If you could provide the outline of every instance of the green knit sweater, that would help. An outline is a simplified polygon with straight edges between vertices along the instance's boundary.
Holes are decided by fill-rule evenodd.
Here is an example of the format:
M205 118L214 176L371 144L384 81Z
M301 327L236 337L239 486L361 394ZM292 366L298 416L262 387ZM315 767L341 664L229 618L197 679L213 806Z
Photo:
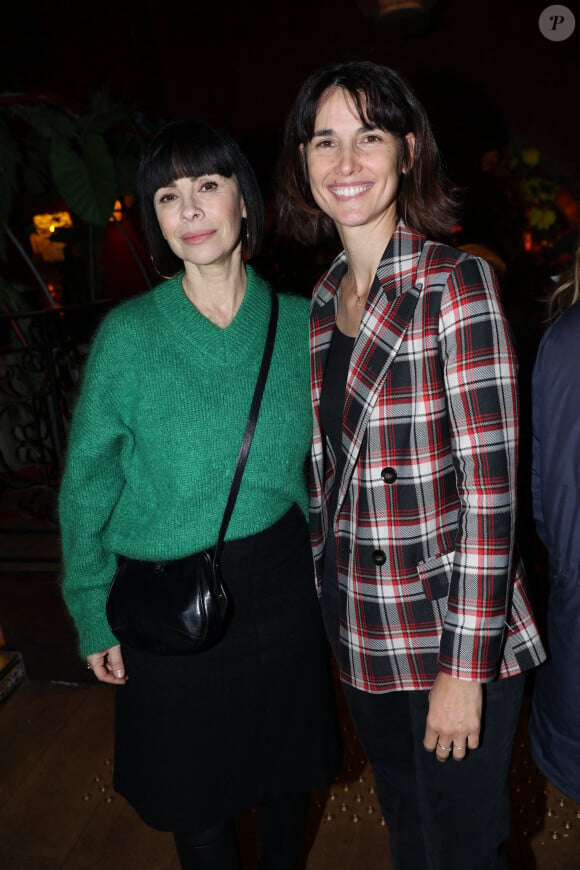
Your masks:
M119 305L106 316L93 341L72 423L59 503L64 565L63 596L78 629L82 657L117 643L106 622L105 601L115 568L115 553L146 560L175 559L215 544L261 363L270 309L269 286L248 267L248 286L241 306L232 323L224 330L211 323L189 302L182 289L180 276L165 282L152 291ZM279 520L294 502L308 515L305 463L311 442L312 424L309 387L308 300L283 294L279 301L279 322L273 357L252 446L226 539L236 539L259 532Z

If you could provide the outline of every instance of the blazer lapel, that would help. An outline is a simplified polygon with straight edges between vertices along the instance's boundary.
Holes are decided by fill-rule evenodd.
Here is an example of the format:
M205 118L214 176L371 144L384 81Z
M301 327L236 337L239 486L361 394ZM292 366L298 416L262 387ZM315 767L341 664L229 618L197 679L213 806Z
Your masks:
M341 506L363 443L371 414L381 393L387 373L398 352L412 318L423 289L423 271L418 265L423 239L413 234L412 238L406 238L399 226L385 252L372 287L353 351L346 390L343 429L343 447L346 453L346 460L338 498L337 510Z
M311 345L311 366L312 392L315 409L318 416L323 377L336 320L337 302L337 292L342 276L347 269L345 252L336 257L327 273L317 286L314 293L311 309L310 327Z

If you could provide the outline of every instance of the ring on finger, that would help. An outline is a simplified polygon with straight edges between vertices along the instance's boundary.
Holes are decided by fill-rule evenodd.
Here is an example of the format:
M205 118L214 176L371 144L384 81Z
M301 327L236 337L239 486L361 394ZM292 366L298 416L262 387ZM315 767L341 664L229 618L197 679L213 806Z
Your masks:
M449 752L453 751L452 750L452 746L446 746L438 742L438 747L444 751Z
M453 743L453 748L458 750L461 751L466 751L466 744L460 745Z

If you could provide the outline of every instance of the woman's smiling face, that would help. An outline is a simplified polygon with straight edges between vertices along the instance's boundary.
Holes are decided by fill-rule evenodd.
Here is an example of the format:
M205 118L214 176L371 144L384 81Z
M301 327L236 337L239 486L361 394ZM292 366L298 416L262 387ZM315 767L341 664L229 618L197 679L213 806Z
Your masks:
M329 90L322 96L316 116L314 134L303 150L312 195L320 209L334 221L341 238L362 227L389 237L393 232L397 218L397 196L402 168L403 144L399 138L384 130L370 126L360 118L355 102L347 91L337 87ZM409 133L407 139L412 153L415 138Z

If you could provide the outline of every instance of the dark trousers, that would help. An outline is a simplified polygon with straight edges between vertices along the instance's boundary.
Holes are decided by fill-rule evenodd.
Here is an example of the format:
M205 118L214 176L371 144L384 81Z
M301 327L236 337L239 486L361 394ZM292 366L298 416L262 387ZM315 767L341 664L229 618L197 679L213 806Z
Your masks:
M428 707L428 692L398 692L374 695L347 686L343 687L359 739L372 766L379 802L389 830L393 870L503 870L508 867L504 844L510 833L509 785L508 780L511 753L523 695L525 677L521 675L484 685L483 729L479 748L468 752L465 760L440 762L422 744Z
M525 674L485 684L480 748L468 752L464 760L440 762L422 747L428 709L428 694L425 690L372 694L342 685L358 737L373 770L379 802L389 830L393 870L505 870L508 866L504 843L510 833L509 766L524 690ZM324 622L334 654L338 658L339 614L334 546L330 537L327 546L321 604Z
M274 800L258 807L258 819L259 855L258 870L295 870L300 854L309 805L309 792ZM201 831L175 832L174 838L183 870L240 870L240 861L236 825L232 818Z

